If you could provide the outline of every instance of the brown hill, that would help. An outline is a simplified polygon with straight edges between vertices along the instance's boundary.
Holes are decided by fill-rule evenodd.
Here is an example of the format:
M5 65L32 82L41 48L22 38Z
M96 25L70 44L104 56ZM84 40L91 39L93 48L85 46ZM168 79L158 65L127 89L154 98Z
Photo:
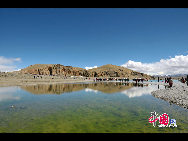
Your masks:
M138 72L132 70L124 67L114 65L110 64L106 64L108 65L103 65L103 66L91 69L88 70L89 73L91 77L120 77L131 78L131 79L136 77L139 78L147 78L151 79L151 76Z
M124 67L108 64L103 66L87 70L82 68L74 67L70 66L66 66L59 64L36 64L28 67L19 71L20 72L24 74L28 74L45 75L53 75L72 76L76 76L95 77L122 77L129 78L131 79L136 77L139 78L146 78L151 79L152 77L148 75L138 72L134 71Z
M34 64L36 65L32 65L26 68L21 70L20 72L25 74L29 74L44 75L55 75L72 76L89 76L88 72L87 71L87 70L81 68L69 66L64 66L60 64Z

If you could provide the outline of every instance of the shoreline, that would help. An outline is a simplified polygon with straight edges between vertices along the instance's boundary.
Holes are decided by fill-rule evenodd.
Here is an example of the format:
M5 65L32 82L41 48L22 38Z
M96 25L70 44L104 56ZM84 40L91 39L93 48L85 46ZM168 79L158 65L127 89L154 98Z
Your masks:
M52 79L54 80L50 79L46 79L42 80L43 79L39 80L41 79L35 80L37 79L33 80L35 79L3 79L5 80L0 80L0 87L13 86L31 85L46 84L54 84L69 83L76 83L89 82L93 82L93 80L89 80L77 79Z
M151 95L155 97L177 105L184 108L188 109L188 87L186 83L176 82L174 82L172 87L170 88L161 89L154 91L151 92ZM92 82L96 83L92 78L88 79L79 78L75 79L71 78L63 79L13 79L7 78L9 79L1 79L0 82L0 87L16 86L29 85L49 84L63 84L68 83L66 84L73 83L85 83ZM168 83L160 82L152 82L146 81L144 82L138 82L138 84L144 84L161 85L168 86ZM119 81L96 81L99 82L121 82ZM127 82L129 83L133 82L131 81Z
M161 89L151 92L151 94L155 97L166 101L170 103L175 104L186 109L188 109L188 88L187 84L178 82L179 83L174 83L172 87L171 88Z
M15 86L30 85L47 84L53 84L70 83L79 83L96 82L94 83L99 82L99 83L102 82L104 83L105 82L107 83L110 82L120 82L122 81L96 81L92 80L95 78L86 79L82 78L75 78L77 79L70 78L64 79L60 78L56 79L29 79L13 78L7 78L5 79L0 79L0 87L11 86ZM152 82L146 81L144 82L136 82L139 84L149 84L164 85L164 82ZM135 83L134 81L130 80L129 82L121 82L123 83Z

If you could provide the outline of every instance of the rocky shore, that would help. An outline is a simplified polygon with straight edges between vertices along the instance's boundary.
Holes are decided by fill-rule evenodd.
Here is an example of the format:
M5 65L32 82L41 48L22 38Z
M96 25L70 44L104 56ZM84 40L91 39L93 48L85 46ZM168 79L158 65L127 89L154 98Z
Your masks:
M182 107L188 109L188 87L187 85L183 83L177 82L178 83L174 83L174 84L171 88L167 87L165 88L167 89L162 89L151 92L151 93L154 97L162 99L169 102L170 103L172 103Z

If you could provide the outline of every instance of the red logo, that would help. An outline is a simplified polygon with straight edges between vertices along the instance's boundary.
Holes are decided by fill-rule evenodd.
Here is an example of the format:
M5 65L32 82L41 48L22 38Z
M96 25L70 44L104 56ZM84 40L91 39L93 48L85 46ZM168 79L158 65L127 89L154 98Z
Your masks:
M149 119L149 123L153 123L154 128L156 125L156 123L159 119L159 124L161 124L157 126L160 127L168 127L169 122L169 118L168 114L165 113L157 117L155 110L154 112L151 112L151 117Z

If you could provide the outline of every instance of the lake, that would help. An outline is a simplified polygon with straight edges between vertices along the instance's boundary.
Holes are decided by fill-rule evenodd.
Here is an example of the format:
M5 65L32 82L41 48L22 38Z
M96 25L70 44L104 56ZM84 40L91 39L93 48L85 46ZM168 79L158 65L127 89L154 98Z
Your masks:
M188 110L160 99L155 98L151 94L152 91L159 89L164 89L164 86L160 85L144 84L126 83L114 82L99 82L95 83L85 83L63 84L41 85L28 85L22 86L0 87L0 132L3 133L188 133ZM176 119L177 127L154 127L153 124L148 122L149 117L154 110L159 115L167 113L170 119Z

